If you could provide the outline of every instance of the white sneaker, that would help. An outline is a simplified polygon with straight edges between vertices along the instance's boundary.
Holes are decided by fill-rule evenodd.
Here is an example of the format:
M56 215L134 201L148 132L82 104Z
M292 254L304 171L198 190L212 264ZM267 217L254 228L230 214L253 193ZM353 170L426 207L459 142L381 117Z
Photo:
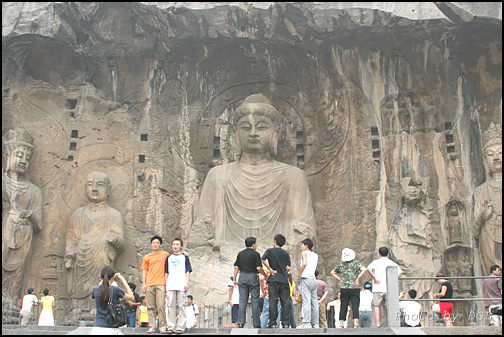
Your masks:
M313 327L314 328L318 329L319 328L319 324L314 324Z
M312 327L310 323L303 323L299 326L297 326L297 329L311 329Z

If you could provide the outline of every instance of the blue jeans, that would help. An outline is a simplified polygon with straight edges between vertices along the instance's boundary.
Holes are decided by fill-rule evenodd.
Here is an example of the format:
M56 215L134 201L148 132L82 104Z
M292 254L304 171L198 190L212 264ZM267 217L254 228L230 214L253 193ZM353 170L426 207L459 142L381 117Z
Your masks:
M371 326L372 320L372 311L359 311L359 327L363 328L367 328Z
M232 307L232 323L237 323L238 319L239 305L240 304L234 304Z
M261 328L267 328L267 327L269 320L269 298L264 297L264 301L263 310L261 314L261 317L260 322ZM280 318L282 309L281 304L279 299L278 304L278 310L279 314L277 320L277 327L280 327ZM296 327L295 323L295 321L293 327L292 324L294 315L293 312L292 301L291 303L291 325L294 329Z
M126 311L128 318L129 316L129 321L127 327L135 327L136 321L136 312L134 312Z

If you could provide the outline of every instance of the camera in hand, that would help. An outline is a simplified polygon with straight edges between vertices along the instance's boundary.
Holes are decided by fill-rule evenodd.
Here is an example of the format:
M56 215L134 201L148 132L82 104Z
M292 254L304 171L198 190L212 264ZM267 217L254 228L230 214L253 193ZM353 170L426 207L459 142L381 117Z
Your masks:
M499 306L499 307L492 308L491 311L492 315L498 315L502 316L502 307Z

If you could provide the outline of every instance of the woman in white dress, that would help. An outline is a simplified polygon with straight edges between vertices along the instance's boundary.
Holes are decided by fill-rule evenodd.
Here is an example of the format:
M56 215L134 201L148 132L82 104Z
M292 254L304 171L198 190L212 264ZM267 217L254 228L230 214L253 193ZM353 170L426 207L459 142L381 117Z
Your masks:
M42 306L42 310L39 318L39 322L38 325L41 326L53 326L55 325L54 320L54 316L53 311L56 307L55 306L55 301L54 297L50 295L50 291L48 289L44 289L43 294L45 295L41 298Z

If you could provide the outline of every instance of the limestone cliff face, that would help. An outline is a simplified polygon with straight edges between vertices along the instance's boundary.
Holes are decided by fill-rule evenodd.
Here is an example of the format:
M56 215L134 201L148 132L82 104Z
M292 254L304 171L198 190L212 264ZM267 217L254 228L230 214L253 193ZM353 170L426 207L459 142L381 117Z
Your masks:
M259 92L269 96L287 121L277 159L303 169L308 177L317 224L318 247L326 273L339 262L343 247L355 249L358 259L367 266L380 245L394 246L389 237L389 228L402 207L401 178L413 176L422 182L426 197L421 208L432 229L428 245L433 273L451 270L447 258L471 261L465 272L482 274L473 240L472 193L485 179L481 134L493 122L502 124L502 35L501 6L491 3L480 9L469 8L467 3L420 3L419 7L348 8L326 7L316 3L263 3L259 5L206 5L202 7L157 6L153 3L3 3L2 78L3 92L2 131L22 126L36 136L30 179L43 190L45 229L35 238L28 284L40 288L48 287L63 300L68 300L63 257L70 213L85 203L84 178L90 171L107 171L113 186L110 204L124 215L126 245L116 264L137 285L141 284L140 259L150 251L149 238L157 233L167 240L163 247L169 251L171 240L177 236L187 237L193 222L193 213L204 178L210 167L236 160L236 149L231 127L231 114L245 96ZM193 255L193 292L201 303L223 304L227 299L227 286L198 273L202 259ZM450 243L448 206L456 203L464 239ZM258 249L261 253L273 243L262 242ZM232 270L221 270L226 279Z

